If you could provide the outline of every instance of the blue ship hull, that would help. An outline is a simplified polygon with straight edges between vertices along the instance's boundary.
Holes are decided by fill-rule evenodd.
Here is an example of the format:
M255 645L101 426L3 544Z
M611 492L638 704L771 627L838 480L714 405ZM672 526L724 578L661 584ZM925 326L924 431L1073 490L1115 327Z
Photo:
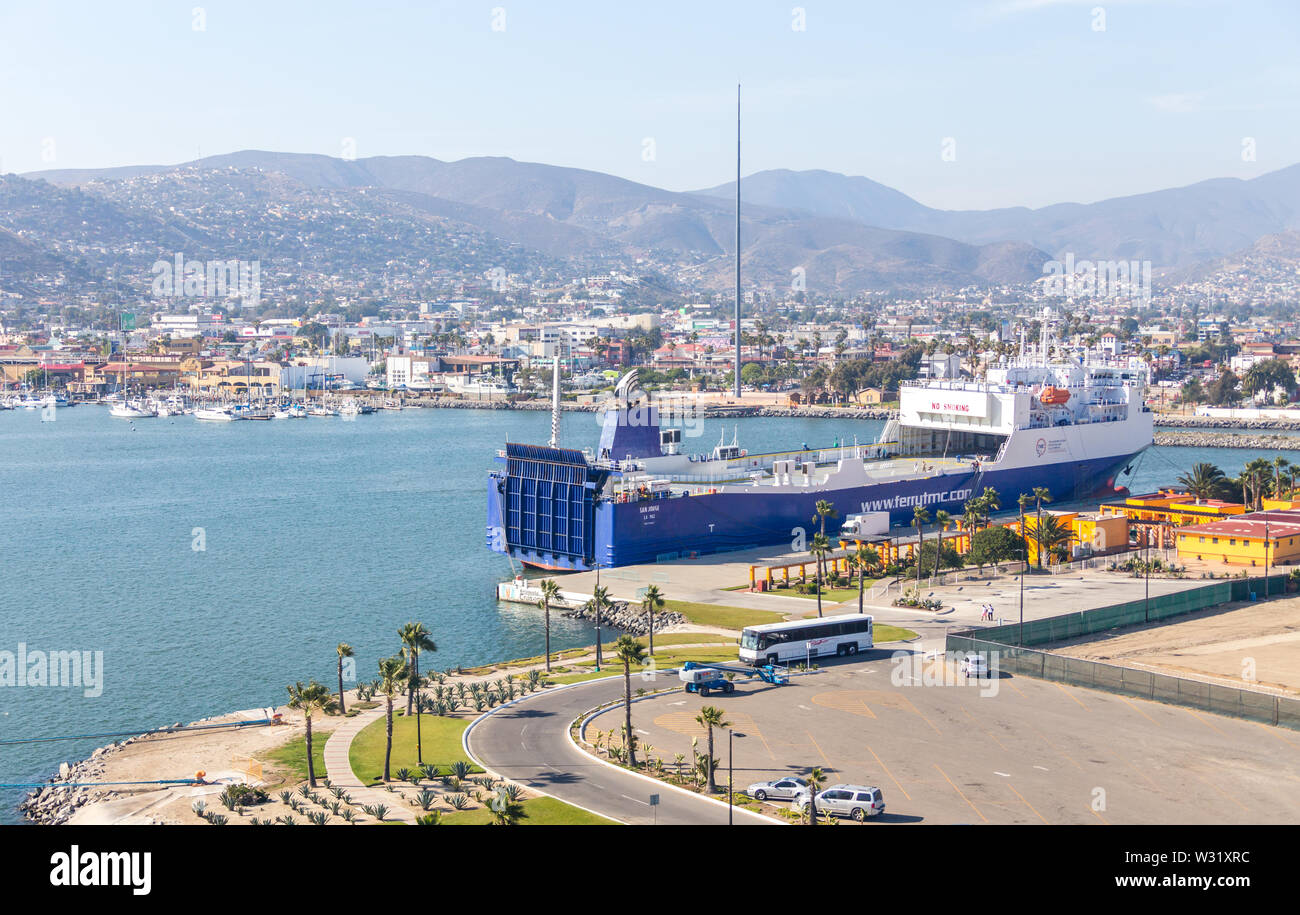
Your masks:
M827 521L827 534L837 533L840 521L850 513L888 510L893 524L909 524L915 505L960 514L966 501L991 487L1000 493L1004 509L1014 506L1017 496L1040 486L1048 489L1054 502L1069 502L1113 490L1115 477L1136 453L1065 464L1053 464L889 482L835 490L810 489L806 492L766 491L762 488L625 502L602 501L594 496L603 481L602 472L567 457L577 453L531 446L515 446L531 450L527 458L517 454L507 461L508 471L491 474L488 489L487 547L536 567L565 571L578 571L676 559L795 542L801 527L806 541L817 527L813 520L817 500L831 501L840 518ZM579 465L589 478L579 480Z

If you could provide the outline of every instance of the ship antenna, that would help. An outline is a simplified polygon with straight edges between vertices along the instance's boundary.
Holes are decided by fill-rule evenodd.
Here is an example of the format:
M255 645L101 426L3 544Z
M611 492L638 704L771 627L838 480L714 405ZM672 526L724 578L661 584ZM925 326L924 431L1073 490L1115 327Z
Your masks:
M734 395L737 401L741 401L741 289L740 285L741 245L741 227L740 206L741 184L741 136L740 132L741 102L741 87L738 81L737 90L736 199L735 266L735 301L734 305L735 329L734 378Z
M550 447L555 448L559 446L560 408L559 355L554 355L553 360L552 414L551 419L551 435L549 443Z

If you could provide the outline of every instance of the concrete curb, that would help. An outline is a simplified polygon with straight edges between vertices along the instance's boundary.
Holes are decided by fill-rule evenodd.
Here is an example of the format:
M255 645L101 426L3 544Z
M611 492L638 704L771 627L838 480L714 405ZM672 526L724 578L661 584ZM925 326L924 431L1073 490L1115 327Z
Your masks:
M621 705L621 701L595 707L574 719L568 726L569 739L574 747L600 764L617 771L631 775L657 786L675 791L681 794L704 800L725 809L732 806L722 801L643 774L614 764L579 746L573 737L573 727L581 717L582 723L578 729L586 746L585 730L594 712ZM773 817L738 807L746 815L756 817L775 825L791 825ZM631 701L636 702L659 697L658 693L635 698Z
M548 688L516 698L485 712L470 722L462 735L462 747L469 759L493 777L514 784L520 784L512 779L508 779L486 765L472 750L469 743L471 734L476 726L498 712L517 703L557 690L567 689L612 678L614 675L571 684L564 684ZM610 820L619 825L628 825L623 821L609 815L560 798L541 789L526 785L519 785L527 790L543 795L603 819Z

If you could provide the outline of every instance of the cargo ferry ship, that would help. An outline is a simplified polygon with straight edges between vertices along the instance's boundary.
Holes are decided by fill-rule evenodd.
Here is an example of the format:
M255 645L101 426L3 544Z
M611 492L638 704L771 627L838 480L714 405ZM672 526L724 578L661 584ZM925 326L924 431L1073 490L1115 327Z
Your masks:
M718 443L708 455L681 452L681 429L660 425L660 407L636 391L635 369L619 381L613 407L605 411L596 452L559 447L553 431L550 445L507 443L487 484L487 547L532 567L561 571L578 571L699 556L793 541L801 527L811 538L816 502L831 501L839 517L827 520L827 534L835 534L849 514L887 512L892 524L909 524L916 506L959 514L965 502L992 486L1007 508L1036 487L1045 487L1057 503L1115 492L1116 478L1153 439L1153 415L1145 404L1146 368L1087 356L1051 362L1046 341L1020 356L989 367L980 381L936 380L903 384L899 411L873 443L764 454L748 454L737 441Z

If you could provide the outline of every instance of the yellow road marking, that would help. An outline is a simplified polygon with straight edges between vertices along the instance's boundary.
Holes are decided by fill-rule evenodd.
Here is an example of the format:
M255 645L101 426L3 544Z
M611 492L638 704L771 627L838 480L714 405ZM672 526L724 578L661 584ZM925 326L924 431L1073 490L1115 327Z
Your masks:
M1054 683L1054 685L1074 701L1082 708L1087 709L1086 705L1063 686L1059 683Z
M1016 686L1012 680L1008 679L1005 683L1014 690L1020 695L1024 698L1028 698L1025 693Z
M1221 729L1192 709L1186 708L1185 710L1208 727L1221 734L1226 734Z
M1144 772L1125 759L1120 759L1136 774L1147 781L1158 793L1162 790L1160 786Z
M1248 808L1244 804L1208 779L1204 779L1194 771L1191 775L1195 775L1197 780L1203 781L1217 792L1239 807L1245 812L1249 812Z
M1195 772L1191 772L1192 775L1235 804L1244 812L1248 812L1248 808L1234 797L1221 789L1212 782L1204 778Z
M868 745L868 749L880 767L885 772L898 788L907 801L911 801L910 795L906 791L901 784L871 747Z
M1287 743L1300 749L1300 744L1296 744L1281 733L1279 731L1277 727L1259 722L1252 722Z
M1158 726L1162 726L1156 721L1140 709L1140 707L1126 697L1120 696L1118 697L1145 718Z
M1007 783L1007 787L1037 816L1045 824L1051 825L1048 822L1010 783Z
M1059 753L1081 771L1083 767L1076 761L1053 743L1043 734L1035 728L1029 727L1052 748Z
M965 707L960 707L964 714L991 738L994 742L998 743L999 747L1006 751L1008 750L1003 743L989 730L980 725L977 719L975 719Z
M827 764L828 768L833 768L829 759L823 751L811 733L812 732L805 731L808 737L819 754Z
M1111 825L1099 812L1094 809L1089 804L1089 810L1102 821L1103 824L1107 825Z
M913 712L923 719L935 732L937 734L941 734L941 731L931 722L929 718L924 715L910 700L903 696L903 699Z
M936 768L950 785L959 795L980 817L986 824L989 820L984 815L966 796L937 764L934 764L934 768Z

